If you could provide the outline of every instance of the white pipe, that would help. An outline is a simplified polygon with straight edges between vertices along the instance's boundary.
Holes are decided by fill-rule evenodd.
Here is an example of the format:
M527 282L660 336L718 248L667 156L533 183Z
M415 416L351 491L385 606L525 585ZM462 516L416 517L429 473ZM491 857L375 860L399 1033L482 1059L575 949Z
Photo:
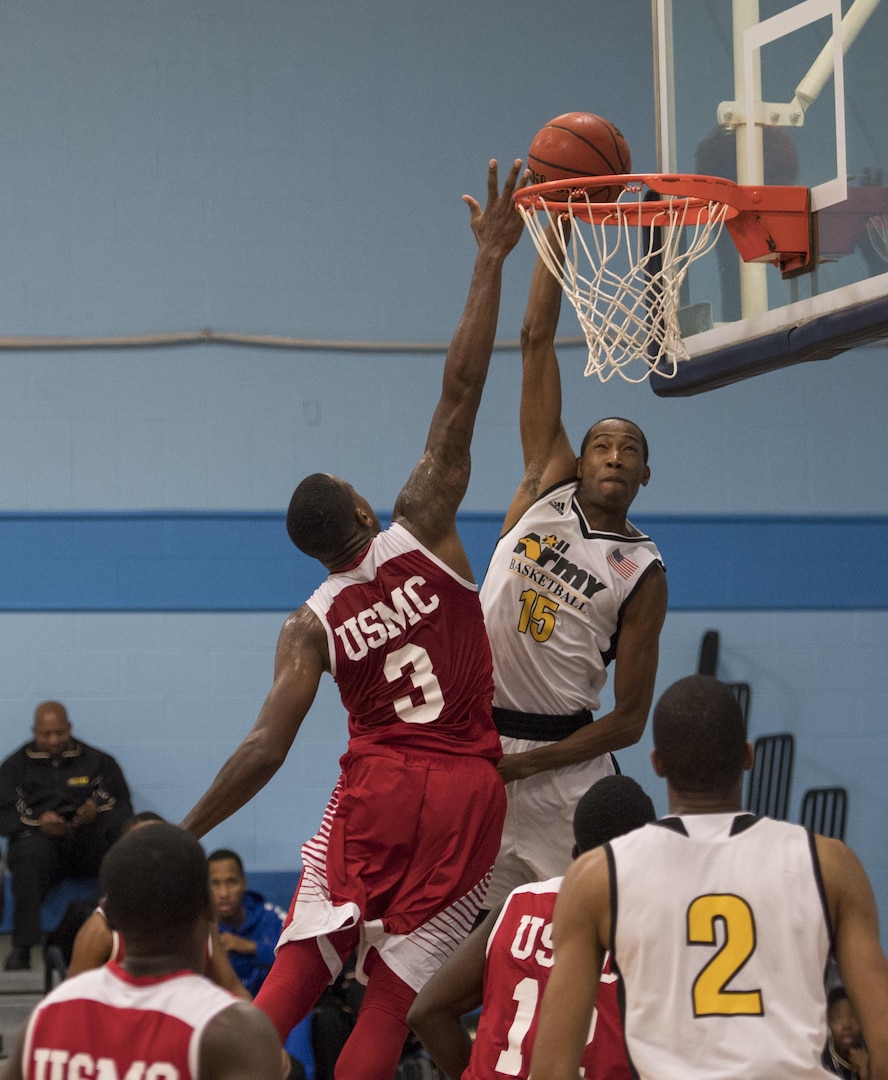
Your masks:
M832 38L830 38L796 89L794 100L805 111L821 92L824 86L833 73L834 61L834 47ZM855 0L842 20L842 49L845 54L881 0Z

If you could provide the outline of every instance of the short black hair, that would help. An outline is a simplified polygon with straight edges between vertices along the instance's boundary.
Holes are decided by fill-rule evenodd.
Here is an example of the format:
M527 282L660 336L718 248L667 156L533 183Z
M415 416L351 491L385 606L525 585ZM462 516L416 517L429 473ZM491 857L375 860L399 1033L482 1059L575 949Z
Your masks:
M225 860L232 860L237 866L241 877L245 877L245 873L243 863L239 855L230 849L218 849L207 855L207 863L210 864Z
M631 420L621 417L604 417L595 422L587 431L582 441L580 451L580 456L582 457L590 439L592 432L598 425L606 420L615 420L621 423L628 424L635 428L638 432L641 440L643 457L643 463L647 465L649 457L649 447L645 434L638 424Z
M191 834L166 822L158 822L149 827L130 830L113 845L103 860L100 871L100 882L103 898L103 907L110 925L124 936L131 935L143 940L155 936L165 940L179 936L210 908L207 862L202 847Z
M334 557L342 548L355 525L355 504L353 496L344 482L328 474L314 473L302 480L293 493L289 504L286 521L287 532L293 544L308 556L322 560Z
M664 692L655 706L653 716L654 745L666 778L676 790L697 793L728 791L742 776L745 761L746 733L742 710L731 688L714 677L702 675L692 675L677 681Z
M655 820L656 814L652 800L635 780L625 775L617 774L599 779L581 798L577 804L573 820L573 828L576 845L581 854Z

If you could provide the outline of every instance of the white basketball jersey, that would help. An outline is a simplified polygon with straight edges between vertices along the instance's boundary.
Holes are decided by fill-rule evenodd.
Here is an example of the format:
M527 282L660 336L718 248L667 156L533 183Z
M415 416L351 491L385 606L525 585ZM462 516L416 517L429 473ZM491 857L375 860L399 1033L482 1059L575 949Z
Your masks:
M656 547L645 535L626 536L592 531L574 497L578 481L571 480L549 490L525 512L517 524L497 542L480 594L493 656L496 706L527 712L570 715L599 706L599 693L606 680L606 665L613 659L622 609L653 563L662 563Z
M666 818L613 841L607 848L611 874L613 962L622 980L624 1027L629 1057L641 1080L797 1080L826 1077L820 1061L827 1031L824 980L831 932L812 835L801 826L735 813Z

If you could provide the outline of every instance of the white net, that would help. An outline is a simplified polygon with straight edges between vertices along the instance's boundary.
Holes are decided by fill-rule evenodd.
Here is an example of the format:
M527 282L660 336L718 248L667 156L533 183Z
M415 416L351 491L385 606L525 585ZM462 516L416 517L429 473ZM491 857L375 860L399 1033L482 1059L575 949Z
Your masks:
M560 283L576 312L589 349L585 375L596 374L603 383L616 374L631 383L643 382L653 372L667 378L674 377L679 362L689 359L679 326L680 291L690 265L715 246L729 211L727 204L673 196L657 196L656 210L645 201L641 185L628 184L619 199L599 222L590 219L595 206L583 193L573 195L568 204L549 205L541 195L532 209L517 203L540 256Z

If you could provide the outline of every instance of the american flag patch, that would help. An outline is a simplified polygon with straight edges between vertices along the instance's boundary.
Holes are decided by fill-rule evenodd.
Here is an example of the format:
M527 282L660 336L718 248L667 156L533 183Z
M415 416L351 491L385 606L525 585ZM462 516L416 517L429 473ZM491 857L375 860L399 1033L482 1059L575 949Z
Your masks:
M627 579L631 577L638 569L638 565L630 559L622 554L619 549L615 549L607 555L607 562L622 578Z

